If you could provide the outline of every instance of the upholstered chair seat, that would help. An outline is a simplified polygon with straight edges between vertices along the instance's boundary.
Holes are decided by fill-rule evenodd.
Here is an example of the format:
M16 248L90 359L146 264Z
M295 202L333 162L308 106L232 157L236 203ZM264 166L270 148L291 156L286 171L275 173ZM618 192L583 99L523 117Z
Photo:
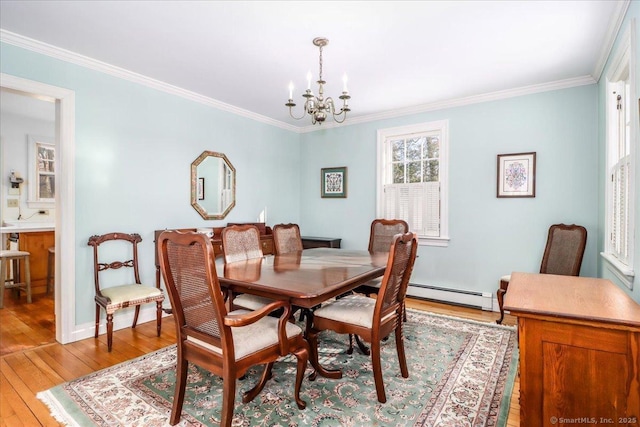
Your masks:
M259 352L264 349L279 344L278 327L278 318L266 316L256 322L245 326L232 328L235 360L237 361L243 358ZM285 327L285 331L287 339L291 339L303 333L302 328L295 324L287 322ZM223 354L221 348L191 336L187 336L187 340L193 342L219 354ZM239 309L229 313L229 315L240 315L250 313L248 310ZM209 330L208 325L205 325L205 330Z
M124 307L164 300L164 295L161 290L155 287L141 284L131 284L129 285L123 285L102 289L102 296L109 301L105 303L106 313L113 313L117 310Z
M245 308L251 310L256 310L261 308L273 302L273 300L268 298L250 294L240 294L233 299L233 303L234 307Z
M318 309L314 313L314 318L323 318L348 324L370 328L372 327L376 300L362 295L352 294L339 299ZM387 317L394 316L393 311L386 316L381 320L385 321Z

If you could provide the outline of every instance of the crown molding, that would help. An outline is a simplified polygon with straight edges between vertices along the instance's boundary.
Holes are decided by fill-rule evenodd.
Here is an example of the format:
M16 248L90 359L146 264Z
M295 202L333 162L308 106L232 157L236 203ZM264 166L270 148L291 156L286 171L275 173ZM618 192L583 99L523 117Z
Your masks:
M610 22L600 54L592 75L593 75L596 82L600 80L602 73L614 46L616 38L619 32L631 1L632 0L624 0L618 2L615 10Z
M321 127L313 125L299 127L258 114L163 82L51 45L4 30L0 29L0 42L9 44L104 73L184 98L234 114L296 133L307 133L320 130L352 125L451 108L504 99L531 94L592 84L598 81L591 76L585 76L477 95L449 100L440 101L378 113L350 118L348 122L341 124L332 122L324 123ZM628 5L628 0L625 0L624 13Z
M389 119L404 116L452 108L516 97L557 90L598 83L593 77L588 75L574 78L510 89L455 99L440 101L373 114L351 118L343 124L331 123L321 125L326 129L375 121ZM319 129L311 125L300 129L299 133L307 133Z
M125 69L48 44L4 30L0 29L0 42L6 43L70 63L94 70L149 87L157 90L184 98L234 114L291 131L298 131L297 127L270 118L202 95Z

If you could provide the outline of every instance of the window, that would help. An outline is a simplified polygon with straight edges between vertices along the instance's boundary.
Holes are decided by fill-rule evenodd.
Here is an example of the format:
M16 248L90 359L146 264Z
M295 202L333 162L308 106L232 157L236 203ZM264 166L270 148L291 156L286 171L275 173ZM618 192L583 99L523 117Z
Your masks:
M421 243L437 246L446 246L448 242L448 188L447 184L448 156L448 121L438 121L411 126L378 130L378 177L377 218L402 219L408 222L411 231L417 233Z
M633 186L635 170L634 157L634 146L636 127L638 112L635 105L634 71L632 65L630 37L626 37L619 54L612 63L611 70L607 77L605 102L606 122L606 159L607 173L606 196L606 226L604 258L609 262L610 268L625 285L631 288L633 283L634 219L635 194Z
M28 149L29 173L29 195L28 206L31 208L46 207L52 207L55 203L55 146L53 138L29 135L28 140L29 145Z

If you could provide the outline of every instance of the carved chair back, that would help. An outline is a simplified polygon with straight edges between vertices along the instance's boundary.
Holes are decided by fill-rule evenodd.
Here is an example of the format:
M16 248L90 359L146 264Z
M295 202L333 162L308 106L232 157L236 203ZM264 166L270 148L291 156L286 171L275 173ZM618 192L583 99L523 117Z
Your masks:
M273 227L273 234L275 250L275 255L299 251L303 250L299 227L297 224L278 224Z
M404 234L409 232L409 227L406 221L394 219L390 220L386 219L375 219L371 224L371 229L368 250L371 252L388 252L391 245L396 234Z
M236 225L228 226L223 229L221 234L224 257L226 263L262 257L263 254L260 243L260 233L258 228L254 225Z

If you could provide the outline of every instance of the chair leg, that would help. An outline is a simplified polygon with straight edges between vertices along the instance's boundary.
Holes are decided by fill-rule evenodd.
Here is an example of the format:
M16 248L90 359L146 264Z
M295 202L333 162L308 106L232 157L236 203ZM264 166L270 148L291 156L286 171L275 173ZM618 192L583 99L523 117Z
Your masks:
M157 331L157 335L159 338L161 334L162 316L162 311L163 313L162 306L162 301L158 301L157 304Z
M404 346L402 327L402 323L399 323L395 330L396 349L397 351L398 357L401 373L403 378L408 378L409 375Z
M112 348L113 322L113 316L112 312L111 314L108 313L106 317L107 323L107 338L108 352L111 352Z
M295 385L294 392L294 397L296 401L298 408L302 410L306 408L306 402L300 398L300 391L302 382L307 365L309 357L309 345L305 342L305 346L300 348L293 352L297 359L297 368Z
M234 406L236 382L235 375L232 375L226 368L223 375L223 401L221 411L221 418L220 427L230 427L233 419Z
M2 258L1 260L0 258L0 309L5 307L3 305L4 300L5 288L6 276L7 272L6 269L7 263L6 259Z
M30 266L30 256L28 255L24 257L25 269L25 278L27 297L27 303L32 303L31 281Z
M181 357L180 356L176 368L176 380L172 410L170 418L170 425L176 425L180 421L186 387L188 368L188 362Z
M94 338L96 338L97 339L99 335L99 331L100 313L100 307L96 302L95 315L95 331Z
M309 376L309 381L314 381L316 378L318 373L322 376L326 378L338 379L342 378L342 371L338 369L339 370L328 370L323 367L319 364L318 351L318 340L317 336L319 331L312 329L307 332L307 340L309 344L310 350L310 360L313 367L315 371Z
M380 340L378 339L371 343L371 355L374 378L374 384L375 382L377 396L380 403L386 403L386 397L382 375L381 361L380 348Z
M497 294L497 298L499 306L500 312L500 318L495 322L498 324L502 324L502 322L504 318L504 314L503 303L504 295L507 291L503 289L498 289Z
M140 305L136 305L135 307L133 323L132 324L132 328L135 328L137 324L138 319L140 310Z

